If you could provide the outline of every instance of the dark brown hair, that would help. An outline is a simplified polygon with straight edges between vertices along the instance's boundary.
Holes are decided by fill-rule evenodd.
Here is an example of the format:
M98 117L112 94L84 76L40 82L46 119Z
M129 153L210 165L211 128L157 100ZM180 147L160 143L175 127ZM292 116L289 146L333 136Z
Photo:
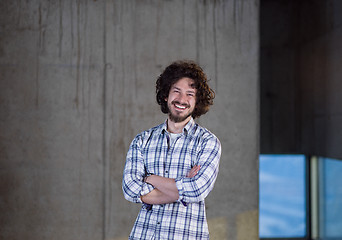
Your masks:
M208 112L210 105L213 105L213 101L215 94L213 90L208 86L208 82L207 77L203 70L199 65L192 61L177 61L172 63L172 64L165 68L164 72L159 76L156 82L156 99L161 108L162 113L168 113L167 102L164 100L168 97L171 86L180 79L186 77L194 80L194 86L196 90L196 105L192 117L196 118Z

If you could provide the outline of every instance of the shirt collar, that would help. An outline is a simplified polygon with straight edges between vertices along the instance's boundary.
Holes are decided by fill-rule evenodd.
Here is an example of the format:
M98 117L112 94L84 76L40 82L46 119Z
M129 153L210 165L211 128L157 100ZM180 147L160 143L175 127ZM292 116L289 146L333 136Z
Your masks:
M185 126L182 131L182 134L183 132L186 136L188 133L195 124L195 122L193 118L191 116L191 118L187 124ZM162 125L161 132L162 133L167 132L167 118Z
M186 135L190 132L191 128L195 125L195 122L193 118L191 117L190 121L186 124L183 130L183 131Z

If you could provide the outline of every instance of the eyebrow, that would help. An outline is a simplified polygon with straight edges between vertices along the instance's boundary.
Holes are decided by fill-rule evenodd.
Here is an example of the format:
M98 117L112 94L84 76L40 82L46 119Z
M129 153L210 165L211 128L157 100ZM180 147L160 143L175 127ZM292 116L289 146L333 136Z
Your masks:
M190 92L195 93L196 89L194 88L193 88L189 90L186 90L186 92ZM181 89L175 86L172 86L171 89L181 90ZM192 86L191 85L191 87L192 87Z

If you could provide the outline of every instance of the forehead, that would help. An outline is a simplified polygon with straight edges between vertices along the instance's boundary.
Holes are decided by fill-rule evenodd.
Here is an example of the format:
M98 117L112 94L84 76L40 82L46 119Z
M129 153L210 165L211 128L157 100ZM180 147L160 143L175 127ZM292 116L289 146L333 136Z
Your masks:
M175 82L172 86L172 88L176 88L191 89L195 90L195 81L192 79L185 77L182 78Z

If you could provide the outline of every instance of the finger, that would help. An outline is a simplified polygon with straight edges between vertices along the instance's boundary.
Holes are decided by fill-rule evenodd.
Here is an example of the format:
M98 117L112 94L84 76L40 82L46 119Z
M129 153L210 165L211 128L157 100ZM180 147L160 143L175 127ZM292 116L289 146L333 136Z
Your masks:
M187 175L187 177L191 178L192 177L193 177L195 173L194 169L191 169Z
M196 165L189 171L188 176L188 177L192 178L192 177L196 176L199 170L200 170L200 166Z
M190 178L196 175L196 169L194 168L192 168L187 175L187 177L191 177Z

